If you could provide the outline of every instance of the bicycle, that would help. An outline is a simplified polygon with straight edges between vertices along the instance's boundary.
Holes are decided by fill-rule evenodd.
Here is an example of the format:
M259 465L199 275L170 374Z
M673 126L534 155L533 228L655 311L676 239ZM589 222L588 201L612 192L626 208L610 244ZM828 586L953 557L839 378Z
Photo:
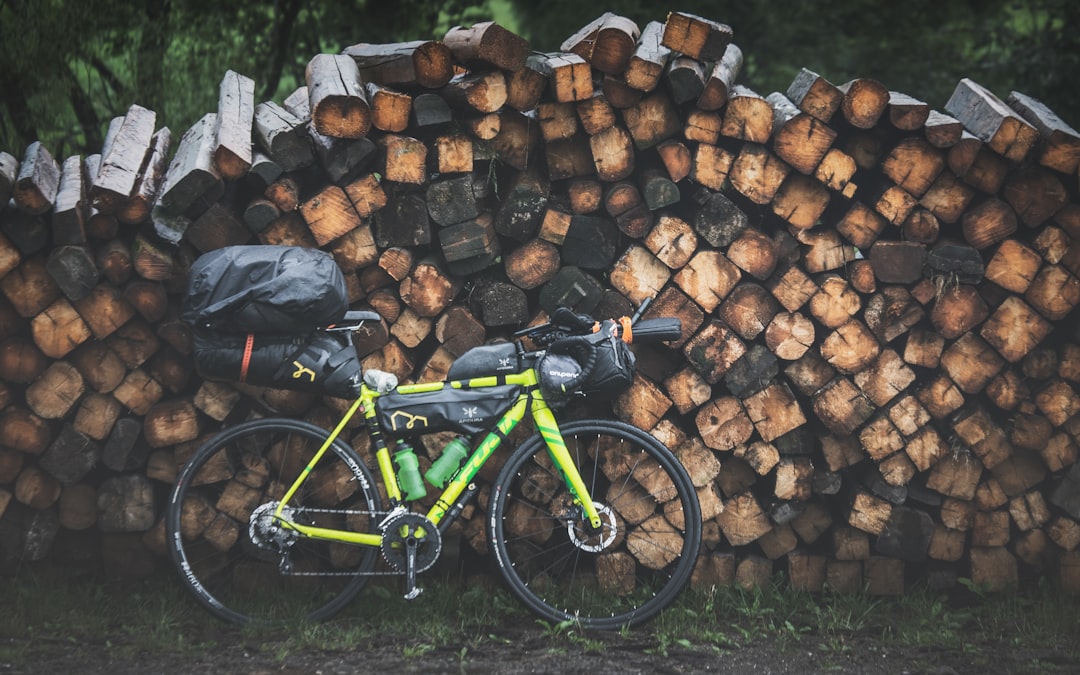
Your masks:
M673 340L681 334L678 319L640 319L644 304L632 319L601 322L560 307L549 322L514 333L514 341L472 348L453 363L448 381L399 385L390 373L365 371L358 395L332 431L295 419L276 417L248 421L222 431L201 446L180 471L166 511L167 539L172 562L199 603L219 618L240 623L327 618L349 603L373 575L402 575L408 601L420 595L417 575L431 568L440 556L444 534L478 493L476 474L528 413L538 431L513 451L491 486L485 529L494 560L512 594L543 619L554 622L572 621L587 629L612 629L644 623L670 604L688 583L700 546L702 525L696 492L685 469L668 448L644 431L618 421L591 418L559 425L553 411L557 397L571 402L591 389L605 360L634 359L625 343ZM426 489L411 445L419 434L448 429L459 431L425 476L441 493L426 513L415 508ZM356 415L363 416L389 508L383 510L380 488L359 453L342 440L341 433ZM353 310L335 330L353 330L379 315ZM624 372L618 374L618 388L630 384ZM537 349L525 350L522 340L530 340Z

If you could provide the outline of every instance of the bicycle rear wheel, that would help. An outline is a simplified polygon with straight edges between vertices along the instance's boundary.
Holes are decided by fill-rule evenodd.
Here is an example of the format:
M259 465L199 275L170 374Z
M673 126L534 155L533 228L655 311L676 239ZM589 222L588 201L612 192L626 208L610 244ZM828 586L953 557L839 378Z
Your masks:
M572 620L587 628L612 629L645 622L671 603L689 581L701 543L701 518L696 492L685 469L665 446L648 434L617 421L589 420L564 425L562 435L604 522L601 532L587 532L581 508L576 507L562 477L554 466L542 437L535 435L514 452L496 480L490 503L489 538L500 570L514 594L535 613L553 622Z
M184 583L204 607L222 619L241 623L326 618L343 607L365 584L378 556L378 549L321 541L298 536L276 525L272 514L281 498L329 435L324 429L295 419L273 418L246 422L218 434L201 447L183 468L171 496L166 515L167 539L171 558ZM337 439L287 505L293 520L307 524L364 532L376 532L380 499L369 472L353 449Z

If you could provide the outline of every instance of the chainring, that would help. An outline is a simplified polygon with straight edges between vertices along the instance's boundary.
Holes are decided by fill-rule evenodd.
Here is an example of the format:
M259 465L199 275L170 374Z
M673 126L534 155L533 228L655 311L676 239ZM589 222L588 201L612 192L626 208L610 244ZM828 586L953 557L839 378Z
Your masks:
M398 572L407 572L407 547L412 543L416 548L416 573L422 572L432 567L439 557L442 546L441 536L436 526L425 516L413 513L404 513L390 518L383 526L383 542L381 548L384 559Z

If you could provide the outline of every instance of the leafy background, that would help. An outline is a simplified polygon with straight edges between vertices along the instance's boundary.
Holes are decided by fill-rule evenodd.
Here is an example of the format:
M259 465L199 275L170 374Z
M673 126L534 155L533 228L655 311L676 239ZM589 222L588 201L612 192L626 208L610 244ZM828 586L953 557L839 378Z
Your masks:
M809 68L836 84L868 76L941 109L959 80L968 76L1004 98L1014 89L1042 100L1070 125L1080 125L1080 89L1074 81L1080 69L1080 4L1074 0L908 0L904 2L796 0L684 0L679 4L622 0L586 4L578 0L379 0L338 0L321 4L299 0L0 0L0 149L20 157L28 143L40 139L56 157L99 152L109 120L136 102L157 112L159 124L180 134L217 105L218 83L229 68L255 79L257 100L281 100L302 83L304 68L312 56L362 42L379 43L442 38L451 27L492 19L527 39L536 51L557 51L563 40L606 10L633 19L642 27L650 21L663 21L670 10L686 11L731 25L746 60L740 82L761 94L785 90L801 67Z

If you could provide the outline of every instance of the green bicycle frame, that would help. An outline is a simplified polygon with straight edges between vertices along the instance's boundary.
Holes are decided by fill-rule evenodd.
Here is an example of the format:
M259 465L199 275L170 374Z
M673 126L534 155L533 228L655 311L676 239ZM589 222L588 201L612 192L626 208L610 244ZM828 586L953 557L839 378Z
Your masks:
M399 386L395 392L407 394L437 391L448 387L476 389L504 384L521 385L524 390L483 439L440 495L426 515L433 524L438 525L478 472L510 432L530 413L554 463L574 498L574 503L581 507L591 526L600 529L601 520L586 486L570 454L550 407L537 386L536 369L530 368L523 372L500 377L484 377L458 381L409 384ZM363 412L376 446L376 460L392 507L403 502L388 446L379 429L376 419L375 402L380 394L363 383L360 394L282 498L274 513L276 520L284 527L307 537L357 545L381 546L383 535L317 527L288 521L283 514L289 502L342 431L359 410Z

